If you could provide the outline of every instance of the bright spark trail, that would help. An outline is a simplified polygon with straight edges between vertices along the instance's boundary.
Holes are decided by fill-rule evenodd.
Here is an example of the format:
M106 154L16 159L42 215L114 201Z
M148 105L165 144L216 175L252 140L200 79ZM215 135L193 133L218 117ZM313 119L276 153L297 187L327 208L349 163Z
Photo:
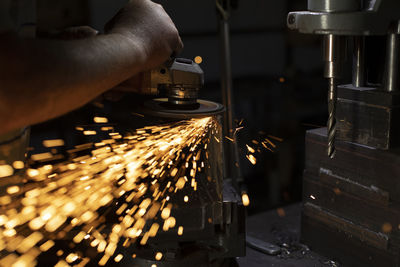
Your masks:
M187 188L197 191L196 177L206 166L203 161L208 158L207 146L211 138L210 132L218 131L217 123L212 117L188 120L166 125L145 127L128 136L124 137L117 133L110 133L110 138L96 144L90 155L77 157L71 161L53 165L45 165L36 169L28 169L25 176L26 180L23 186L14 185L7 188L8 195L0 196L0 266L32 266L36 264L38 256L56 246L55 239L68 239L75 245L85 242L95 249L103 257L95 264L105 265L112 257L116 263L122 260L123 255L118 253L118 248L122 246L127 247L136 241L144 245L159 232L174 229L181 236L184 232L184 226L178 226L179 222L173 217L173 207L170 200L177 191ZM92 260L78 250L74 252L65 252L59 249L57 266L84 266ZM12 166L2 165L0 169L0 177L13 172ZM63 145L63 140L45 142L46 146ZM111 226L105 217L110 213L117 219ZM158 261L164 256L160 251L154 255ZM21 162L15 162L14 167L22 168ZM191 197L185 196L186 203ZM42 154L36 158L46 158ZM91 135L96 132L85 132Z

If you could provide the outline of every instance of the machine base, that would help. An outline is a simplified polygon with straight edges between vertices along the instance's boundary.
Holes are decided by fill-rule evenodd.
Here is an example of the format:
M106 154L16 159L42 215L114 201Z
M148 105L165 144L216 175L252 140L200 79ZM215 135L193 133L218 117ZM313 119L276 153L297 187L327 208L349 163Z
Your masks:
M306 166L303 183L303 198L304 206L302 214L302 241L313 250L342 263L346 266L400 266L400 180L395 178L400 177L400 153L396 151L384 151L361 145L347 142L336 142L337 153L335 158L331 159L326 156L326 128L309 131L306 136Z

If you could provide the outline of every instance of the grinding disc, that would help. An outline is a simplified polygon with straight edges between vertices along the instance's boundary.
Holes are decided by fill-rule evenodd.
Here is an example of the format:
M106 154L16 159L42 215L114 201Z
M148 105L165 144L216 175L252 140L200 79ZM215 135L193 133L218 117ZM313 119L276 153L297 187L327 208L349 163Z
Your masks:
M148 101L144 103L144 108L143 113L153 116L168 118L185 119L206 117L215 115L222 114L225 110L224 106L218 103L213 102L204 100L197 100L198 104L195 106L187 107L173 106L168 103L168 98L161 98Z

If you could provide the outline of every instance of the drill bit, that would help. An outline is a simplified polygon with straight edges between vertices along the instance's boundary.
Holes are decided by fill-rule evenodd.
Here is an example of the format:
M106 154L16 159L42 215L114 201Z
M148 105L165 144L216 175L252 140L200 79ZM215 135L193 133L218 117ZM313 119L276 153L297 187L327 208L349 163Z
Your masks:
M334 158L336 150L335 146L336 128L337 130L336 121L336 113L337 91L337 82L340 77L341 67L341 62L344 57L344 53L346 48L345 38L343 36L339 36L331 34L327 34L329 35L324 36L324 55L325 67L324 76L329 79L328 101L328 105L329 117L327 125L328 131L328 146L327 153L330 158Z
M327 125L328 131L328 150L327 150L329 158L334 158L336 151L335 147L336 125L336 116L335 118L336 110L337 88L336 79L334 78L329 78L328 104L328 106L329 116Z

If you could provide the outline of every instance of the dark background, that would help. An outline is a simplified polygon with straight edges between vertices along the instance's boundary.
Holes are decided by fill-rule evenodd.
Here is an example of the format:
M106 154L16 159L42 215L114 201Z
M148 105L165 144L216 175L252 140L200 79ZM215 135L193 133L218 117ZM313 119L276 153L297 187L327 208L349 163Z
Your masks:
M239 133L242 174L249 190L251 205L248 210L251 214L301 200L301 182L304 162L304 136L306 130L324 126L327 117L326 94L326 82L322 77L322 55L319 37L302 35L294 32L289 32L286 27L286 16L289 11L306 10L306 0L239 0L237 9L231 12L232 65L234 84L234 96L235 118L239 120L244 119L245 129ZM203 59L202 67L206 76L206 85L201 94L203 98L220 102L221 96L219 81L219 48L218 25L214 0L165 0L161 2L175 22L181 34L185 47L181 57L193 58L200 55ZM38 0L38 26L41 31L49 31L70 26L89 25L100 30L127 0L57 0ZM43 151L41 144L43 139L62 138L69 147L86 142L74 132L75 125L91 121L95 108L92 103L83 108L52 121L32 127L31 145L37 151ZM253 166L247 160L244 153L245 145L260 137L261 132L282 138L283 142L276 142L277 148L274 153L265 150L257 156L257 165Z

